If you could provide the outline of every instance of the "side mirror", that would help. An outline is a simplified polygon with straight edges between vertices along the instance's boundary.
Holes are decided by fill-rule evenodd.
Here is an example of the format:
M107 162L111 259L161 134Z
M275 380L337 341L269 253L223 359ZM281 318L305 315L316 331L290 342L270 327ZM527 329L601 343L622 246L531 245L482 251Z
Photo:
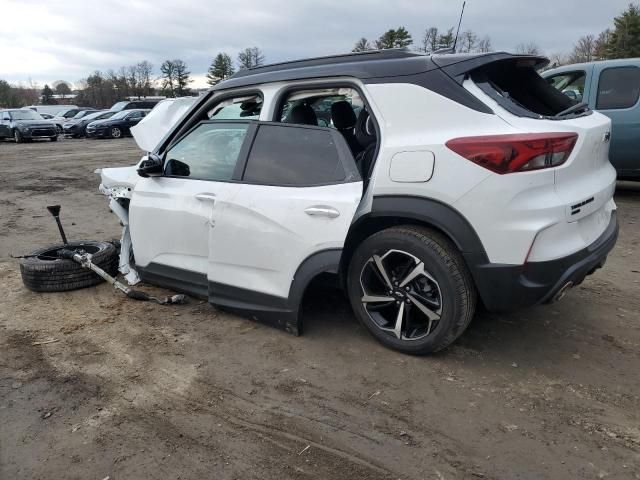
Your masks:
M138 175L142 177L147 178L151 176L157 176L162 174L163 170L163 166L164 162L161 156L154 154L150 154L147 159L142 162L137 170Z

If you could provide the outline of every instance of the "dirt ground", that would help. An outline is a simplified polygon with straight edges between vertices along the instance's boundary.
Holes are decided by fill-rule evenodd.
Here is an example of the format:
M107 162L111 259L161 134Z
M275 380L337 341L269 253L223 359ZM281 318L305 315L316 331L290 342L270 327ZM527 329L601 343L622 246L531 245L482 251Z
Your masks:
M22 286L17 261L9 257L59 240L56 229L44 206L60 202L69 238L108 239L119 237L119 226L98 189L97 167L133 164L141 155L131 139L98 141L66 140L19 145L0 142L0 479L334 479L640 479L640 184L620 184L616 195L621 229L620 239L605 268L568 293L563 301L506 315L479 313L466 333L448 350L432 357L409 357L383 348L356 322L345 300L337 293L316 288L306 300L305 336L299 337L223 312L194 299L184 306L166 307L127 300L107 286L56 294L35 294Z

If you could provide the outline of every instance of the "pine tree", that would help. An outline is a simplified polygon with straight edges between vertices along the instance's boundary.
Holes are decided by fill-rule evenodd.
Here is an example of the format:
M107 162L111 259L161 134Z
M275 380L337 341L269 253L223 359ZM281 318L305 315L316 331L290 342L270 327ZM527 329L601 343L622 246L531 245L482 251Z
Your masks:
M608 58L627 58L640 56L640 7L630 4L627 10L623 12L620 16L614 18L614 29L611 33L608 41L606 50Z
M401 26L396 29L391 29L382 34L375 43L376 49L383 49L402 48L407 47L413 43L413 40L406 28Z
M54 98L53 97L54 93L52 89L50 88L48 84L45 84L41 95L42 100L42 104L46 105L55 104L56 102Z
M218 53L212 62L207 74L207 83L214 85L228 78L235 73L231 57L227 53L221 52L223 53Z

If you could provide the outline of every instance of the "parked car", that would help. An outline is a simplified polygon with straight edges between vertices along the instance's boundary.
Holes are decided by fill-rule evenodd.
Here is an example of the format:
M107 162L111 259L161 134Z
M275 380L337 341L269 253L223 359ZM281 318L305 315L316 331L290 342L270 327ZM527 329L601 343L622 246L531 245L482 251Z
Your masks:
M548 82L574 100L587 103L591 109L597 110L612 119L610 159L620 179L640 180L640 58L628 59L601 61L580 64L568 65L550 70L543 73Z
M50 120L54 118L54 115L46 113L39 113L39 114L42 118L46 120Z
M116 113L108 110L100 110L96 111L91 111L87 112L79 118L75 117L63 125L64 136L76 138L82 137L86 135L86 128L88 124L94 121L103 120L111 117Z
M536 69L548 62L547 58L501 53L427 56L397 49L299 61L243 70L201 96L156 145L146 144L148 153L136 167L102 169L101 190L111 198L110 205L124 225L120 270L134 280L137 273L146 281L207 299L210 303L237 310L297 334L302 332L301 300L311 281L320 275L335 274L348 295L356 316L373 336L386 345L407 353L421 354L442 350L460 336L471 320L479 300L491 311L504 311L557 300L603 264L617 237L618 227L613 193L617 175L608 160L610 119L563 96L539 76ZM330 121L321 127L316 109L325 111L330 98ZM133 251L136 264L128 262Z
M21 143L25 141L30 141L34 139L47 138L53 141L57 141L57 134L55 125L52 121L43 119L38 113L30 109L8 109L4 110L0 110L0 139L13 138L16 143Z
M151 110L124 110L119 112L115 112L112 116L106 119L94 121L88 124L85 129L87 137L110 138L121 138L122 136L130 134L130 128L136 125Z
M142 109L152 109L161 99L155 99L153 100L146 100L124 101L118 102L112 106L110 110L118 112L123 110Z
M57 130L59 134L63 133L63 127L65 123L72 119L81 112L97 111L96 109L91 107L75 107L69 108L58 112L52 120L56 125ZM84 115L88 113L84 113Z

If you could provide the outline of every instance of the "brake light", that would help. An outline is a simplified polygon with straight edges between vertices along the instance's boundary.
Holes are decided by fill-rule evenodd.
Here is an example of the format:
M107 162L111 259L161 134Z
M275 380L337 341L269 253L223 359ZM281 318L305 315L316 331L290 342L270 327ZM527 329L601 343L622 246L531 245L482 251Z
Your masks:
M569 157L578 137L576 133L537 133L533 134L513 134L456 138L446 142L446 146L454 152L471 161L498 174L503 174L549 168L563 164Z

